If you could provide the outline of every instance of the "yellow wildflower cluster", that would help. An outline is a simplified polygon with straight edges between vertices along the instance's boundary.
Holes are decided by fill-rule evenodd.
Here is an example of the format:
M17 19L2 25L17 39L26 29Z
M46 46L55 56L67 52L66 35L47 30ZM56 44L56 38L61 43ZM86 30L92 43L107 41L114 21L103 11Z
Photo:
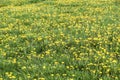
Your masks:
M119 1L113 0L102 0L104 1L98 0L6 0L2 1L0 0L0 80L90 80L88 79L95 80L119 80L120 78L119 73L120 75L120 18L119 13L120 15L120 9Z

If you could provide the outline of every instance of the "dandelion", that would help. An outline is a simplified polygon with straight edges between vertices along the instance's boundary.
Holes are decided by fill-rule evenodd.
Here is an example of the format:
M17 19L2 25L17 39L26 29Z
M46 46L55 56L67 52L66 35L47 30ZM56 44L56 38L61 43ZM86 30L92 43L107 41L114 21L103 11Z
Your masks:
M76 74L72 74L72 77L76 76L74 75Z
M42 40L42 37L38 37L37 40L40 41Z
M49 52L52 50L48 50L45 52L47 55L51 53Z
M16 64L14 63L16 63L16 58L14 58L12 63Z
M99 80L103 80L101 77Z
M71 80L75 80L72 78L68 79Z
M30 78L31 77L29 73L27 76L27 78Z
M55 74L51 74L52 78L54 75Z
M68 69L71 67L67 66L65 67Z
M102 74L101 70L100 72L99 70L99 74Z
M42 77L37 80L44 80L46 79Z
M106 73L109 73L110 71L110 69L108 69L107 68Z
M117 63L117 60L114 60L111 62L116 63Z
M43 66L43 69L46 69L46 66Z
M118 77L115 77L116 80L118 80Z
M67 74L62 74L63 76L67 76Z
M92 73L96 73L96 70L91 70Z
M60 62L63 64L64 64L64 62Z
M54 62L55 66L56 65L60 62L55 61L57 62Z
M6 53L4 52L1 54L4 56L6 56Z
M0 78L0 80L3 80L3 78Z
M23 66L22 69L25 70L26 68L26 66Z
M15 77L17 76L11 76L8 78L13 79L17 78Z

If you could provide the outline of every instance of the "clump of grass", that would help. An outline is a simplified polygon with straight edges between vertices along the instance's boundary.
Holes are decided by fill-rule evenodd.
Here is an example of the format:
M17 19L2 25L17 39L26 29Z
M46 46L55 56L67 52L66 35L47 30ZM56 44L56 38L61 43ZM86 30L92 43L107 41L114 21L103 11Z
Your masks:
M30 3L37 3L43 1L47 1L45 0L29 0Z
M10 1L8 0L0 0L0 7L2 7L6 6L10 4Z

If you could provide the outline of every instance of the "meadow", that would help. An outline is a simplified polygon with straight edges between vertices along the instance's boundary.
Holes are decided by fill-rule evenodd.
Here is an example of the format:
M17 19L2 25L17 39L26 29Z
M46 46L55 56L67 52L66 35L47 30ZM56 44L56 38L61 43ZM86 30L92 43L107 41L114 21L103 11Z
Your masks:
M0 80L120 80L120 23L120 0L0 0Z

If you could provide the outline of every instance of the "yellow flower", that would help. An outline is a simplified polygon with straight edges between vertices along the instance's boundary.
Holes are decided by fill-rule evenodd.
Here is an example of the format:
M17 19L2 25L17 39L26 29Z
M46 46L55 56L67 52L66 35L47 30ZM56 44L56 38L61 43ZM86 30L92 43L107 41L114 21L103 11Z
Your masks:
M75 80L72 78L68 79L71 80Z
M66 76L68 74L63 74L61 75Z
M44 53L49 54L50 54L50 50L48 50Z
M63 64L64 64L64 62L60 62Z
M117 60L114 60L111 62L116 63L117 63Z
M31 77L29 73L27 76L27 78L30 78Z
M22 68L23 70L26 69L26 66L23 66Z
M120 42L120 38L119 37L118 42Z
M68 69L71 67L67 66L65 67Z
M4 56L6 56L6 53L4 52L1 54Z
M91 70L92 73L95 73L97 71L95 70Z
M103 80L101 77L99 80Z
M56 65L60 62L55 61L57 62L54 62L55 66Z
M3 78L0 78L0 80L3 80Z
M39 80L45 80L45 78L39 78Z
M75 75L76 74L72 74L73 78Z
M16 78L16 76L11 75L13 76L8 77L12 79Z
M45 67L47 66L43 66L43 69L47 68Z
M102 74L101 70L99 73L100 74Z
M116 80L118 80L118 77L115 77Z
M16 58L14 58L12 63L16 64L14 63L16 63Z
M106 73L109 73L110 69L107 69Z
M54 76L54 74L51 74L51 76Z
M40 41L42 40L42 37L38 37L37 40Z

